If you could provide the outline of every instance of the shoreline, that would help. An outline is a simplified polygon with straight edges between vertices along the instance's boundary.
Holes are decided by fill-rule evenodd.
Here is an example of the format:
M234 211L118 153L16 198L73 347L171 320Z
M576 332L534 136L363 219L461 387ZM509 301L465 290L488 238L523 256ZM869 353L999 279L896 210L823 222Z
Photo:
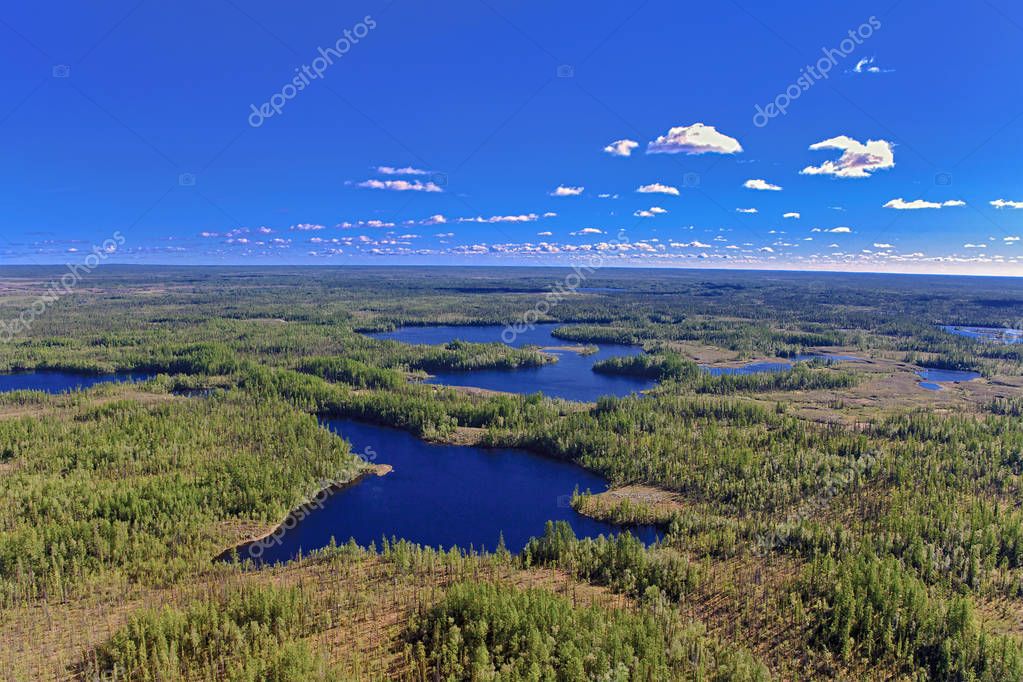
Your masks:
M393 471L393 466L386 464L374 464L369 466L352 479L344 482L336 482L320 490L311 498L305 500L290 510L281 521L264 533L231 545L217 553L212 560L214 563L228 561L233 553L237 553L240 559L243 550L254 544L261 542L274 535L286 523L288 519L300 512L304 513L304 508L314 500L326 494L328 498L345 489L355 486L367 478L374 475L380 477L385 476Z

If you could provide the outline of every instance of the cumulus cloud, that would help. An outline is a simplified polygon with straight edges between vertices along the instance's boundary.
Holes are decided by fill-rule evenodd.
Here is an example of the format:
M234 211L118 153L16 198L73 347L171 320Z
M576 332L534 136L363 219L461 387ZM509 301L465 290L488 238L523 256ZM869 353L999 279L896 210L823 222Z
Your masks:
M877 170L893 168L895 164L892 143L882 140L868 140L865 144L845 135L841 135L811 145L809 149L814 151L831 149L842 151L841 157L836 161L827 160L819 166L807 166L800 173L808 175L831 175L842 178L863 178L868 177Z
M316 231L325 229L325 225L302 223L291 226L290 230L301 231Z
M731 154L742 152L743 150L738 140L717 131L714 126L705 125L701 123L695 123L689 126L681 126L673 127L665 134L648 143L647 153L683 153L691 155L696 155L708 153Z
M891 244L885 243L878 243L877 242L873 243L873 248L884 249L891 249L895 247Z
M783 215L783 218L790 219L800 219L802 215L798 212L788 212Z
M1018 236L1007 236L1003 238L1003 241L1007 243L1016 242L1020 241L1020 237Z
M584 229L569 233L573 236L577 236L596 234L603 234L603 231L597 228L582 228Z
M847 234L852 232L852 228L843 226L839 226L830 229L825 232L834 233L845 233Z
M1002 199L998 199L988 203L996 208L1001 209L1005 208L1014 209L1023 209L1023 201L1014 201Z
M553 234L552 232L548 231L545 231L537 233L537 236L552 236Z
M736 208L736 212L747 214L754 214L758 213L758 208Z
M967 202L960 200L949 200L942 202L933 202L920 199L911 201L907 201L902 198L896 198L887 202L882 207L901 210L939 209L945 207L956 207L965 206Z
M582 194L585 188L581 186L577 187L571 186L559 185L556 189L549 193L552 196L558 197L573 196L577 196Z
M976 244L970 243L963 244L963 248L970 249L986 249L988 245L983 243Z
M645 218L654 217L655 215L664 214L668 212L667 210L658 206L654 206L650 208L645 210L637 210L633 215L637 217L643 217Z
M749 179L743 184L744 188L763 191L781 191L783 188L777 185L769 183L762 179Z
M431 181L424 182L417 180L413 181L399 180L383 180L371 179L357 184L362 188L377 189L395 191L411 191L434 192L442 192L441 187Z
M639 143L629 139L622 139L611 143L602 150L612 156L627 157L631 156L633 150L639 147Z
M678 188L660 183L654 183L641 186L635 190L639 193L656 193L677 196L681 195Z

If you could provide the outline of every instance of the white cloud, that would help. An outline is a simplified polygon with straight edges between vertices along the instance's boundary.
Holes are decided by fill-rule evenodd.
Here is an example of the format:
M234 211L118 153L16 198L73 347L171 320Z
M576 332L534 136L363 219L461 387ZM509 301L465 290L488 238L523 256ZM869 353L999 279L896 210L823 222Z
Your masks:
M419 175L428 175L433 174L429 171L412 167L403 167L379 166L375 168L377 172L384 175L410 175L414 176Z
M866 57L861 59L860 59L851 71L858 74L876 74L893 72L893 69L883 69L876 65L876 61L875 57Z
M895 247L891 244L885 243L873 243L873 247L875 248L882 249L891 249Z
M998 199L990 202L991 205L999 209L1007 208L1014 209L1023 209L1023 201L1014 201L1002 199Z
M714 126L709 126L702 123L695 123L689 126L682 126L672 127L666 135L659 136L648 144L647 153L683 153L693 155L708 153L732 154L744 151L737 140L717 131Z
M454 237L455 233L451 232L447 232L445 233L438 233L434 235L435 237L440 238L447 238Z
M660 183L651 183L653 184L644 185L637 188L636 192L641 193L657 193L678 196L680 195L680 191L676 187L662 184Z
M603 234L604 232L597 228L583 228L583 229L570 233L573 236L587 235L594 234Z
M556 217L558 214L554 212L547 212L543 214L542 218L547 218Z
M639 147L639 143L629 139L622 139L614 142L604 148L603 151L614 156L627 157L631 156L633 150Z
M798 212L788 212L783 215L783 218L790 219L800 219L802 215Z
M428 225L435 225L444 224L448 222L446 217L441 214L436 214L420 222L421 224Z
M920 199L911 201L907 201L901 198L897 198L889 201L882 207L889 208L900 210L939 209L945 207L954 207L965 206L967 202L960 200L949 200L942 202L932 202Z
M537 233L537 236L552 236L553 234L552 232L548 231L545 231Z
M749 214L754 214L758 213L758 208L736 208L735 210L740 213Z
M382 180L371 179L358 184L359 187L365 188L398 191L442 192L442 189L432 181L424 182L417 180L411 182L404 180Z
M305 223L301 224L297 224L290 227L291 230L302 231L316 231L325 229L325 226L317 224L310 224Z
M463 223L515 223L532 222L538 220L539 216L533 212L529 214L513 215L504 215L506 216L497 215L486 218L479 216L471 218L459 218L456 222Z
M963 245L963 248L970 249L986 249L988 245L983 243L977 244L968 243Z
M584 190L583 186L575 187L571 186L559 185L556 189L549 193L552 196L558 197L573 196L577 196L582 194Z
M843 178L867 178L876 170L893 168L895 164L892 144L883 140L869 140L864 144L848 136L842 135L812 145L808 148L813 151L829 149L840 150L842 154L838 161L826 161L819 166L807 166L800 173L808 175L831 175Z
M1003 241L1007 243L1016 242L1020 241L1020 237L1018 236L1007 236L1003 238Z
M637 210L633 215L637 217L642 217L646 218L650 217L654 217L655 215L664 214L668 212L667 210L658 206L654 206L650 208L645 210Z
M748 189L764 191L781 191L783 187L769 183L762 179L750 179L745 182L743 186Z
M852 232L851 227L839 226L826 231L830 233L843 233L847 234Z
M605 193L601 193L597 195L597 197L603 199L618 199L619 195L617 194Z
M763 252L770 253L774 253L774 249L768 246L766 246L758 249L758 251Z

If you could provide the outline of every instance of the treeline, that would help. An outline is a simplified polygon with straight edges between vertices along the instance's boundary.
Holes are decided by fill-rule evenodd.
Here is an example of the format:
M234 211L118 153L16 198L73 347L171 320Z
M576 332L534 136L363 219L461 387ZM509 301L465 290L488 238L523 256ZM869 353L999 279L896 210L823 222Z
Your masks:
M728 373L713 375L706 369L676 353L661 353L609 358L595 363L593 371L606 374L643 377L671 383L665 390L679 389L699 393L725 395L743 392L760 392L810 390L844 388L853 386L860 380L856 374L827 367L814 367L809 363L796 363L791 369L743 374L739 373Z
M224 548L219 525L230 520L276 525L292 507L318 493L323 481L347 482L365 467L349 452L346 442L320 427L315 418L280 401L233 392L207 400L171 399L148 405L132 400L116 400L97 406L61 406L66 399L59 395L52 398L57 413L0 420L0 452L7 467L0 481L0 583L0 606L11 606L40 598L67 599L97 582L126 580L155 585L174 581L193 572Z
M766 680L770 677L766 668L740 649L718 645L696 626L683 624L678 616L667 610L623 611L592 606L576 606L565 598L541 589L520 590L495 584L461 583L454 585L441 600L410 626L411 658L422 680L559 680L577 682L599 679L662 680ZM656 604L656 594L648 597Z
M928 679L955 680L1023 680L1023 645L1016 639L984 632L977 621L973 605L968 597L956 596L946 599L931 596L922 582L906 572L898 561L864 553L838 560L823 556L806 569L801 581L802 602L809 605L814 644L829 650L844 660L880 661L890 662L907 675L925 674Z

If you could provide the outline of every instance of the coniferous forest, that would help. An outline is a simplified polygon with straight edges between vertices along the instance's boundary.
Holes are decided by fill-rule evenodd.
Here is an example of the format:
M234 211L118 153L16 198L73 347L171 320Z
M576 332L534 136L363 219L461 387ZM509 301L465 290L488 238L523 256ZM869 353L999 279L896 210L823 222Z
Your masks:
M1020 680L1023 672L1023 346L950 332L949 327L1023 328L1023 284L990 278L603 269L528 323L550 325L559 347L477 340L476 328L514 329L568 273L559 269L413 268L145 268L110 266L90 275L89 285L63 298L0 348L0 679L139 680L891 680ZM320 513L323 494L343 495L390 470L387 450L368 456L326 425L332 419L392 427L424 441L489 450L516 448L580 467L607 480L609 490L576 490L569 503L579 517L606 521L618 532L588 537L553 519L523 546L432 546L388 533L366 544L341 536L275 564L255 561L245 548ZM595 376L649 381L644 391L580 402L528 390L528 378L595 348L620 350L586 365ZM0 320L22 316L60 271L7 267L0 281ZM416 344L378 337L381 332L438 325L465 330L442 343ZM39 390L34 377L134 377L60 392ZM507 374L507 391L473 388L471 378L482 371ZM937 379L938 391L920 385L932 370L971 372L970 379ZM636 524L657 529L652 543L628 531ZM782 368L745 372L750 363L774 363Z

